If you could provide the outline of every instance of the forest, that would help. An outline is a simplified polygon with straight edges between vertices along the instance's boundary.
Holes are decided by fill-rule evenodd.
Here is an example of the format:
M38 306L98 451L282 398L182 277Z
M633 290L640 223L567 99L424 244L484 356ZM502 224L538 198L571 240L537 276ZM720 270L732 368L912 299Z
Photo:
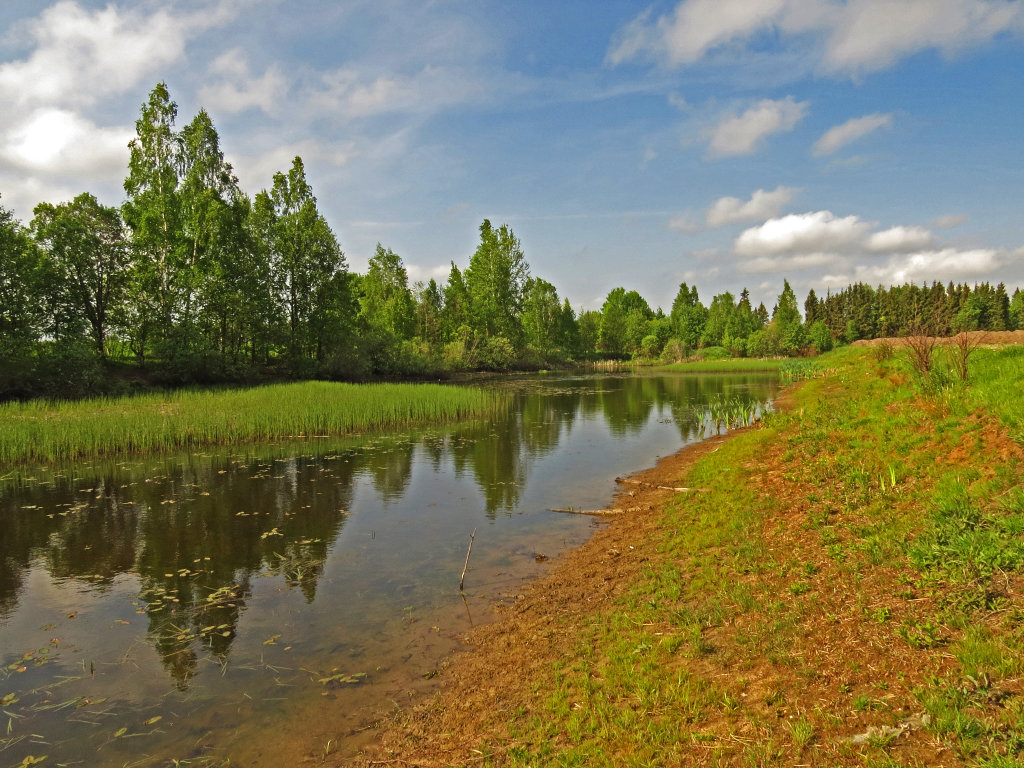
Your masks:
M1024 294L986 283L877 286L858 283L820 298L812 289L801 305L787 280L772 310L751 304L747 290L717 294L705 306L695 286L681 285L669 311L653 309L637 291L616 286L598 310L575 310L550 282L531 274L521 243L509 226L481 222L477 248L462 269L453 260L447 281L411 284L401 257L379 243L364 275L350 271L336 236L319 209L300 156L252 198L240 188L210 116L202 109L184 128L177 129L177 107L161 82L142 105L131 144L122 206L105 206L87 191L62 204L39 203L26 224L0 205L0 401L38 397L71 398L166 386L301 379L435 378L463 371L533 369L604 358L675 362L694 356L790 356L814 354L854 340L922 333L945 336L962 330L1012 330L1024 327Z

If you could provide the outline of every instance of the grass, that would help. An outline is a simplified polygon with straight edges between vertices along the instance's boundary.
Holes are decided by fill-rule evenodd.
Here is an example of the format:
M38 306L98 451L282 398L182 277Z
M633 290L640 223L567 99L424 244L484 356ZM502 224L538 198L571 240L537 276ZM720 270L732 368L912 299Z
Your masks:
M356 384L307 382L251 388L213 391L181 391L169 394L55 403L40 402L0 404L0 464L36 461L46 462L91 457L114 456L140 452L166 452L195 447L292 438L337 435L484 416L500 405L499 395L479 389L429 384Z
M487 765L631 765L694 764L863 766L931 764L939 748L953 765L988 767L1024 765L1024 459L1003 428L1019 442L1024 438L1024 349L981 349L972 357L969 384L949 376L933 387L915 379L902 354L875 356L863 348L846 348L821 358L784 411L770 415L765 426L736 435L693 466L676 484L709 490L687 495L660 511L656 539L646 543L643 575L626 585L610 607L597 609L528 696L511 723L499 712L489 725Z
M657 370L663 370L692 373L759 371L768 372L779 371L788 361L780 358L723 358L725 359L699 360L669 364L657 367Z

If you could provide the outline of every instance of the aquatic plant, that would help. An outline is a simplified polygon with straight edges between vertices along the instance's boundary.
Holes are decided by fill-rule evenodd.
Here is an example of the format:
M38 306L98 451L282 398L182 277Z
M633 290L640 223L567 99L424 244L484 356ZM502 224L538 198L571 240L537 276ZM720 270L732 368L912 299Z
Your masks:
M162 452L207 445L340 435L359 431L393 428L407 425L449 421L486 415L498 407L502 399L498 394L475 388L432 384L351 384L315 381L215 391L180 391L168 394L62 402L9 403L0 406L0 462L46 461L147 452Z

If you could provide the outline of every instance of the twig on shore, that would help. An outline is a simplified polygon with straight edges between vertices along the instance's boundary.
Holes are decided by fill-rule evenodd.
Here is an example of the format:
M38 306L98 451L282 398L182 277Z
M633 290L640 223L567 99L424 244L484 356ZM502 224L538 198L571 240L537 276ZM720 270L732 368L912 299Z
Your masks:
M460 591L463 591L464 578L468 569L468 564L476 532L476 528L473 529L465 561L464 569L461 576L459 585Z
M674 487L670 486L658 485L628 478L616 477L615 482L621 484L637 485L643 487L676 492L710 492L709 488Z

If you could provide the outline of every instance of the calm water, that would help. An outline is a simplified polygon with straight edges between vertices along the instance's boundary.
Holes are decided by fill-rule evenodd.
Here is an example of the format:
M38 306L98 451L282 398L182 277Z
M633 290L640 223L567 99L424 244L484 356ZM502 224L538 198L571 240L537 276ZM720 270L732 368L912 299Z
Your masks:
M643 468L698 437L695 408L723 395L761 402L775 395L774 377L740 374L727 376L676 375L533 377L496 384L512 393L510 410L501 417L433 432L259 447L97 464L0 471L0 768L46 755L45 765L120 766L215 765L282 766L344 754L358 747L375 717L433 686L433 673L472 625L492 618L494 605L550 566L552 557L586 540L595 520L548 511L558 507L601 508L611 500L615 476ZM457 590L470 533L477 529L464 595Z

